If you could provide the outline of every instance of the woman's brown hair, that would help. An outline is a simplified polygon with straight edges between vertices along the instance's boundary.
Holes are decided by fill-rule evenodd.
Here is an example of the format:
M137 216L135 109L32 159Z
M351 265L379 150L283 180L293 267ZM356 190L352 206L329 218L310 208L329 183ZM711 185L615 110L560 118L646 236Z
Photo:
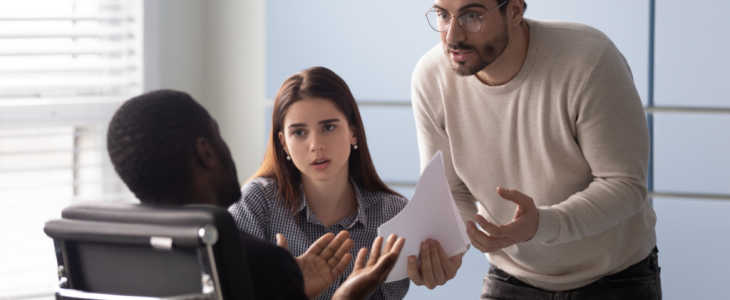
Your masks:
M277 93L274 104L271 131L265 157L260 167L252 178L261 177L273 178L276 182L278 197L283 201L285 206L293 211L299 206L302 198L300 187L301 183L301 173L293 164L285 159L286 154L278 138L278 133L283 130L283 122L288 109L292 104L305 98L322 98L332 101L340 112L344 114L358 142L358 150L352 151L349 157L349 175L358 185L361 189L369 191L382 191L399 195L382 182L376 171L371 158L365 135L363 124L357 104L344 80L332 71L324 67L312 67L296 74L285 80Z

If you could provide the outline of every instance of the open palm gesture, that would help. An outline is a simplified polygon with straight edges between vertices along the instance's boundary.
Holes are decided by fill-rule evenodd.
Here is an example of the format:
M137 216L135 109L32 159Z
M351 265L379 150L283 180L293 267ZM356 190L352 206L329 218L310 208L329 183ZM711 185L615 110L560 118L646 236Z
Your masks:
M305 294L310 298L314 298L334 282L334 281L345 269L353 257L349 252L353 246L353 242L349 237L349 232L344 230L339 232L336 236L332 233L328 233L322 236L316 241L301 255L295 259L302 273L304 281ZM286 249L288 248L287 242L282 234L276 234L277 245Z
M332 299L338 300L347 299L364 299L374 291L378 285L382 283L393 268L406 240L391 234L388 238L385 245L381 250L383 239L382 237L377 237L372 244L369 257L367 248L362 248L358 253L352 272L346 280L337 290Z

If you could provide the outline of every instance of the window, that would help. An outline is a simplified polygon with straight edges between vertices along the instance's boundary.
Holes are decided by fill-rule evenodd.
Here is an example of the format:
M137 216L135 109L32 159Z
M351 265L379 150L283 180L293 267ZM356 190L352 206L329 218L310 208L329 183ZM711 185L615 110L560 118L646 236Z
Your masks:
M142 92L142 0L26 0L22 1L4 1L0 3L0 198L5 206L0 211L0 223L3 229L3 246L0 252L0 298L51 298L57 282L52 242L42 231L44 222L59 216L62 208L75 201L86 200L120 201L134 199L116 175L107 158L105 147L105 127L112 113L122 101Z

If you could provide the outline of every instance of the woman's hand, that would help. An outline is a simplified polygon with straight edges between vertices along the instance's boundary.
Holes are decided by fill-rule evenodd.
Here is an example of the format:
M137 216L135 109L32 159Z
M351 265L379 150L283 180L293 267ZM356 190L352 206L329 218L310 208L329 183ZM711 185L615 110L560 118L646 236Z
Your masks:
M462 263L463 253L448 257L438 241L429 239L422 242L418 258L415 256L408 257L408 264L407 268L410 279L417 285L423 285L430 289L434 289L436 287L444 284L455 276Z

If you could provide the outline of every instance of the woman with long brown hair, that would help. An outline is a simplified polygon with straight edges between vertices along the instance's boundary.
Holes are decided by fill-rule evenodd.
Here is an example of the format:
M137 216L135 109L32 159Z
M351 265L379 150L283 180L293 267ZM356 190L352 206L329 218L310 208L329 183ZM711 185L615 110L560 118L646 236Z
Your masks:
M377 227L397 214L406 205L406 199L386 186L376 173L369 151L362 121L356 102L344 80L326 67L313 67L296 74L285 80L277 94L273 108L272 129L265 157L260 168L244 187L242 199L229 208L240 230L289 248L294 256L302 255L314 241L324 234L347 231L354 242L353 252L368 247L377 236ZM370 299L402 299L408 288L408 279L379 285ZM342 276L333 279L333 283L316 298L329 299L353 269L349 265Z

